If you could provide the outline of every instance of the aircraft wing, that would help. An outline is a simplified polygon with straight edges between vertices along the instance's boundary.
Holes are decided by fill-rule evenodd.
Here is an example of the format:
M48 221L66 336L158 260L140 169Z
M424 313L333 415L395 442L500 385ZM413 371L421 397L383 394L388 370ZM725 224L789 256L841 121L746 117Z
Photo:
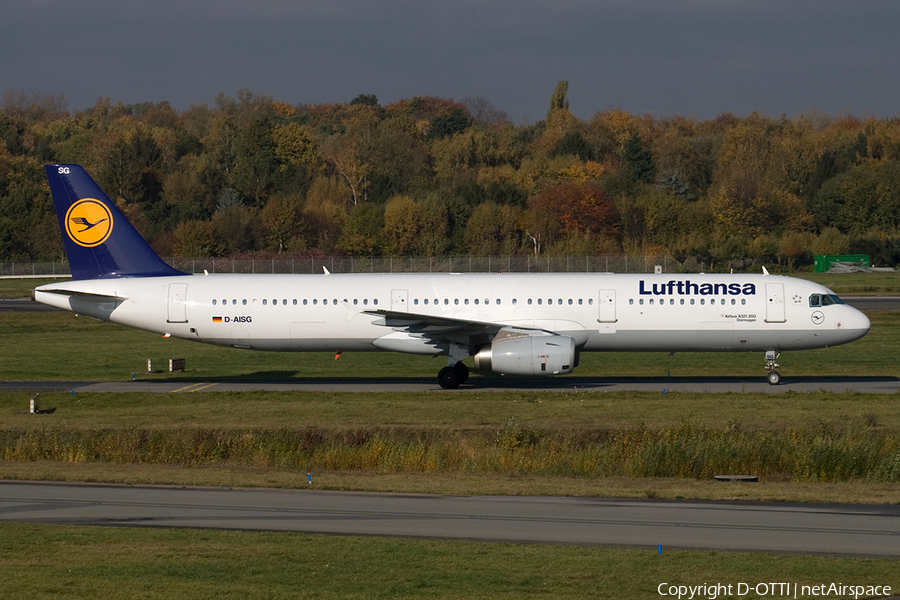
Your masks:
M451 343L467 345L488 343L502 330L511 326L495 322L482 322L478 321L379 309L363 312L366 314L383 318L377 324L430 340L434 343ZM532 329L535 333L539 332L546 333L538 329ZM529 329L516 326L516 329Z

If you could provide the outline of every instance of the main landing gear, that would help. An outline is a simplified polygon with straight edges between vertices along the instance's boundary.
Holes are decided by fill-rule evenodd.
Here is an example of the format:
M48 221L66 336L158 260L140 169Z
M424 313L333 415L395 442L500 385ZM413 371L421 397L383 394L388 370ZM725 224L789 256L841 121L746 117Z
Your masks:
M469 369L463 362L459 361L455 365L445 367L438 373L438 381L441 387L445 389L455 389L468 380L469 374Z
M766 367L768 371L767 378L768 383L772 385L778 385L781 381L781 375L775 370L779 365L776 361L779 355L778 356L774 350L768 350L766 353Z

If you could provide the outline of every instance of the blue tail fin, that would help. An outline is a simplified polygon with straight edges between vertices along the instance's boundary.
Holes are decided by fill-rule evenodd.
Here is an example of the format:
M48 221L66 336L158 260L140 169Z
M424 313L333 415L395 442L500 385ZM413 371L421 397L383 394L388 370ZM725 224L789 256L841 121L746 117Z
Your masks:
M51 164L45 166L73 278L77 280L118 277L143 277L185 275L166 264L158 256L80 165Z

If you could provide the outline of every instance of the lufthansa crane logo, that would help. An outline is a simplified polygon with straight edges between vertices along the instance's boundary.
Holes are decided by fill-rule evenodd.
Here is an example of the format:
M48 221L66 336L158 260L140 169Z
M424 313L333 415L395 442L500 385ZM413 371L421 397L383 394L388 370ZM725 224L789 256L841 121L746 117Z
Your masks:
M65 222L66 231L69 237L77 244L84 247L95 247L106 241L113 230L113 218L109 209L101 202L92 198L86 198L80 200L71 206L67 212Z

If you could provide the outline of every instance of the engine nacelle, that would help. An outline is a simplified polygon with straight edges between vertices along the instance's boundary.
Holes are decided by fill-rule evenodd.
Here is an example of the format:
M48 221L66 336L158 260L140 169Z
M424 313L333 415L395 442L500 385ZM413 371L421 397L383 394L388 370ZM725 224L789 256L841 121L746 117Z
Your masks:
M475 370L515 375L536 376L547 376L571 373L576 365L576 342L572 337L557 335L540 335L529 334L506 337L497 336L491 344L481 349L474 357Z

